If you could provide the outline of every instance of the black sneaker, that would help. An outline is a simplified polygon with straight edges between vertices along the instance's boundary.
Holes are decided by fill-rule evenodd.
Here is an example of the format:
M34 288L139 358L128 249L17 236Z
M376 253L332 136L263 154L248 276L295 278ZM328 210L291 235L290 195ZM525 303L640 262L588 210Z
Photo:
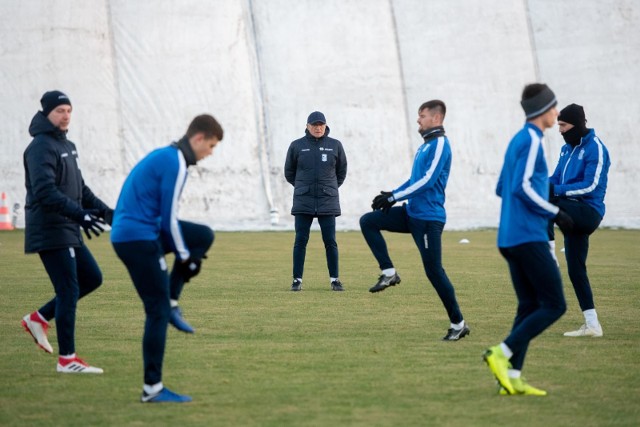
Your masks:
M291 291L301 291L302 289L302 281L298 279L294 279L294 280L291 286Z
M334 291L344 291L344 289L342 283L337 279L331 282L331 290Z
M369 292L374 293L382 291L388 287L393 286L400 283L401 279L399 275L395 274L392 276L387 276L382 273L379 278L377 283L369 289Z
M468 326L465 323L465 325L462 329L458 330L453 329L453 328L448 329L448 331L446 335L441 339L444 341L456 341L470 334L470 330Z

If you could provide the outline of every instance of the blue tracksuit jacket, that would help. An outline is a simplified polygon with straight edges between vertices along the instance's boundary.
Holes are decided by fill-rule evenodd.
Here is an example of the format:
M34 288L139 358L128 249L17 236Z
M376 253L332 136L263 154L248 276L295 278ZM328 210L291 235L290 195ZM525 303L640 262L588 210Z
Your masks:
M190 254L184 241L178 221L177 212L179 198L187 178L187 167L191 164L195 164L195 159L186 159L181 149L175 143L170 146L154 150L139 162L133 169L125 181L118 200L114 215L111 234L111 242L147 241L161 238L172 245L172 250L182 260L188 259ZM188 141L184 138L178 144L184 144L188 145Z
M530 123L526 123L524 127L515 135L509 143L495 193L502 199L498 237L498 247L505 248L531 242L548 242L547 230L548 222L560 209L548 202L549 185L547 164L545 159L543 133L540 129Z
M415 155L410 179L391 192L396 201L408 200L407 213L411 217L423 220L446 222L446 212L444 207L445 199L445 190L449 176L452 156L448 139L444 133L444 127L429 129L423 133L424 142L418 149Z
M604 197L606 192L610 162L608 151L602 142L595 134L594 129L589 129L589 133L581 139L581 143L574 147L566 143L561 150L558 164L554 172L549 179L554 186L554 192L556 196L578 199L592 207L603 217L605 213Z

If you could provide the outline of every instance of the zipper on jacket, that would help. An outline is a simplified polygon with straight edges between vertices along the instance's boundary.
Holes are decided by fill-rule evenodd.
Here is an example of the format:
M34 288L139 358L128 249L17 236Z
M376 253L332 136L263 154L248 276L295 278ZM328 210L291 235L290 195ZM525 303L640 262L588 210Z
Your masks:
M565 182L565 174L569 164L572 159L573 155L574 154L576 149L578 149L582 144L582 140L581 143L572 148L572 151L570 152L569 157L566 164L565 165L562 174L562 184L566 183Z
M316 216L318 213L318 202L319 192L318 194L319 186L319 161L318 159L320 150L319 149L319 139L315 138L316 143L315 147L314 162L314 212Z

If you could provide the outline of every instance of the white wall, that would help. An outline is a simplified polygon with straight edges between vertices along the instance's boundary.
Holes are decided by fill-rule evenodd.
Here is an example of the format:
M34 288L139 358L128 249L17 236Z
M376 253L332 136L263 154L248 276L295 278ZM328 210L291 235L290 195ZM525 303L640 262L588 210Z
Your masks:
M506 144L524 121L518 102L523 85L538 80L548 83L558 95L561 107L572 102L584 104L588 119L610 150L612 159L605 225L640 228L638 177L640 153L631 128L640 113L640 88L634 83L640 73L640 6L632 0L502 1L390 0L215 0L156 1L0 0L0 92L5 100L0 106L6 125L0 128L0 191L7 192L11 203L24 201L23 151L30 140L27 129L43 91L59 88L69 95L75 108L69 138L78 144L85 182L105 201L113 205L126 174L143 155L182 136L191 117L209 111L222 122L226 136L213 155L193 170L183 195L182 216L206 222L218 229L270 229L270 209L280 211L280 228L291 228L291 188L281 175L288 143L302 136L307 115L315 109L326 113L332 136L343 141L349 161L349 173L341 191L343 215L338 221L339 228L357 228L358 217L367 210L375 193L395 187L408 178L413 152L422 141L416 131L417 106L428 99L441 98L449 105L445 125L452 144L454 159L447 193L448 229L497 225L499 202L493 193ZM548 132L550 168L554 165L561 141L556 128Z

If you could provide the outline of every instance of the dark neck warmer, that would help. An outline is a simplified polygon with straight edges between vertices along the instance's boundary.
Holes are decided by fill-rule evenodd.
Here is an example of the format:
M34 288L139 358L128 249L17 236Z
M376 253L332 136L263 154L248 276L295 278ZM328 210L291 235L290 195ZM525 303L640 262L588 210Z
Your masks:
M187 167L196 164L196 157L190 145L188 139L185 135L184 137L177 141L172 143L172 145L178 148L182 153L185 159Z
M571 129L563 133L562 136L566 143L574 147L580 144L582 137L586 136L589 131L584 124L576 125Z
M443 136L445 135L445 131L443 126L438 126L419 132L426 142L426 140L438 137Z

